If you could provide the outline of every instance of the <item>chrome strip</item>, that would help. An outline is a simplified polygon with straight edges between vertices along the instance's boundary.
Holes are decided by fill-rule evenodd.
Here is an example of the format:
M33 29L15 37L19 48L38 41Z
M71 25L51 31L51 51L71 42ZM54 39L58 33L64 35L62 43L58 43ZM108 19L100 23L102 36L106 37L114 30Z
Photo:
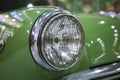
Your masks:
M59 80L87 80L99 78L107 76L115 74L119 73L118 74L120 75L120 62L118 63L114 63L109 65L96 68L88 70L82 71L75 73L69 75L64 77L61 79ZM119 77L120 79L120 76L115 76L117 77L113 77L115 78L118 78ZM110 79L112 78L112 76L110 76L111 78L107 78Z
M1 53L4 47L4 41L0 39L0 53Z

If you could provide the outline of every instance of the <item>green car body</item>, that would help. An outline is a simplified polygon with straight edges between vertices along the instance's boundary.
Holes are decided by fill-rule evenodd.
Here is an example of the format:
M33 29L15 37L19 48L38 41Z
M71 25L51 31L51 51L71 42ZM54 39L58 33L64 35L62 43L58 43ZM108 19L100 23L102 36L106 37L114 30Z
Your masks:
M71 68L67 70L61 71L54 71L45 69L40 66L36 64L31 54L30 47L29 36L30 38L30 33L34 23L35 23L36 19L44 13L54 8L55 7L47 7L44 6L40 7L24 8L4 13L1 14L0 19L5 19L6 21L5 23L1 22L0 23L1 32L0 33L0 39L5 41L4 46L1 50L0 55L0 80L58 80L67 75L72 74L76 72L80 72L85 70L89 70L96 67L110 64L115 63L120 61L120 27L120 19L116 18L112 18L110 17L97 14L74 14L80 22L84 30L85 36L85 44L83 53L81 55L79 62ZM2 32L2 27L4 30L4 32Z

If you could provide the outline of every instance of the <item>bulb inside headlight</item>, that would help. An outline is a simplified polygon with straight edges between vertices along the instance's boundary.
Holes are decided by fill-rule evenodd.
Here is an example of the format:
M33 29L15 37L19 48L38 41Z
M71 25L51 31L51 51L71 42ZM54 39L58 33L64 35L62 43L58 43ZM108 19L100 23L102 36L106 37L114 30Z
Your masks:
M84 45L84 33L82 27L79 22L72 14L65 10L57 8L47 12L48 13L45 13L41 16L39 17L35 23L31 32L30 40L31 46L31 50L33 57L38 64L48 69L53 70L62 71L60 70L65 70L73 66L79 59L83 49Z

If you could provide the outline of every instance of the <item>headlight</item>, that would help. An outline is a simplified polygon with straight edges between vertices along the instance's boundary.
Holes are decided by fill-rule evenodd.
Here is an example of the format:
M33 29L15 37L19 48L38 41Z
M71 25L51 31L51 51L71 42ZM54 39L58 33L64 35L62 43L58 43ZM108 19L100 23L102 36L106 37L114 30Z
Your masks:
M30 36L30 44L31 52L35 61L40 65L48 69L53 70L59 71L68 69L69 68L76 64L78 61L82 52L84 45L84 33L82 27L77 19L69 12L65 10L59 8L55 8L55 9L49 11L45 13L38 18L33 26Z

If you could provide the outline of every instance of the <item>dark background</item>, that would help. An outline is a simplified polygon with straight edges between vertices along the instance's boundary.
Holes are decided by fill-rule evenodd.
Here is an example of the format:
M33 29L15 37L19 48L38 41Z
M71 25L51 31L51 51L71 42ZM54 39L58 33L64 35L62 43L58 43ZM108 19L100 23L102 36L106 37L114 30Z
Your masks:
M0 0L0 11L7 11L20 8L20 7L24 7L28 5L26 4L32 3L32 4L37 6L40 5L48 5L48 1L46 0Z
M10 11L11 10L18 9L22 7L27 7L28 4L31 3L34 5L32 6L40 6L45 5L43 6L48 5L58 6L66 9L72 12L76 12L81 13L81 12L86 13L90 13L97 12L101 11L112 12L120 13L120 0L0 0L0 12Z

